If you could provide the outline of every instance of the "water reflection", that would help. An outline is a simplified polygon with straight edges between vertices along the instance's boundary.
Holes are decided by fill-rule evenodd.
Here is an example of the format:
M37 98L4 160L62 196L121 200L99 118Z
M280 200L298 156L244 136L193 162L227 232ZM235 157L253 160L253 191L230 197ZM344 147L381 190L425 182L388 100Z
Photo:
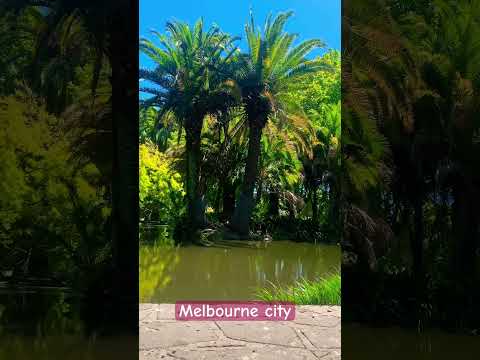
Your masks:
M142 245L140 251L140 297L142 302L154 302L158 303L173 302L180 300L247 300L254 299L255 291L260 287L268 286L270 282L282 285L290 285L300 278L312 280L327 273L338 269L340 260L340 250L338 246L328 245L317 245L306 243L297 243L289 241L274 241L266 247L210 247L190 246L174 248L163 248L146 245Z
M83 299L66 291L61 290L26 287L19 289L13 289L0 286L0 359L36 360L59 359L86 360L97 360L109 358L122 359L129 359L138 355L138 337L123 335L108 336L100 336L101 325L94 310L88 316L89 309L84 308ZM97 332L95 329L94 318L97 319Z
M139 252L140 261L139 278L139 294L140 302L148 302L153 296L155 291L162 289L169 285L172 279L171 275L176 265L179 261L179 254L174 250L161 246L150 245L152 246L141 246Z

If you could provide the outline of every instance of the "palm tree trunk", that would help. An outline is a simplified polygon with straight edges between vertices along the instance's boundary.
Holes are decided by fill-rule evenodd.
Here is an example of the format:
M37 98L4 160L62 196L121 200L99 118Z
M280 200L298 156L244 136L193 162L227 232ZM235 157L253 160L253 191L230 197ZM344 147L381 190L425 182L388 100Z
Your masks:
M205 204L201 192L199 180L200 170L200 160L201 131L203 122L203 118L200 122L197 120L193 121L194 126L187 126L186 131L186 160L187 164L186 169L186 190L189 225L193 228L190 230L195 230L206 225L205 210Z
M416 279L423 280L423 250L424 234L423 211L423 202L420 195L415 198L414 203L414 231L412 239L413 270Z
M268 213L271 218L275 218L279 216L279 193L275 191L271 191L269 194L269 204Z
M224 193L224 189L222 181L219 179L218 178L217 187L217 193L216 193L214 206L215 214L220 217L221 202L223 191Z
M229 180L226 179L221 181L224 182L222 186L223 190L222 209L222 219L226 220L231 218L234 212L235 206L235 187Z
M237 202L231 225L232 229L242 235L248 235L250 230L250 221L254 206L254 200L253 196L255 184L258 174L258 166L261 148L261 139L263 127L257 125L257 124L266 122L256 121L250 122L248 152L245 169L244 180L241 193Z
M413 234L411 241L413 264L413 278L415 282L416 306L417 318L421 319L421 304L422 304L425 292L424 254L424 229L423 206L423 195L420 191L415 197L413 201Z
M255 203L259 203L260 202L263 195L263 182L260 180L258 184L256 196L256 200Z
M312 219L315 223L318 219L318 193L317 188L318 187L314 186L311 191L312 197Z

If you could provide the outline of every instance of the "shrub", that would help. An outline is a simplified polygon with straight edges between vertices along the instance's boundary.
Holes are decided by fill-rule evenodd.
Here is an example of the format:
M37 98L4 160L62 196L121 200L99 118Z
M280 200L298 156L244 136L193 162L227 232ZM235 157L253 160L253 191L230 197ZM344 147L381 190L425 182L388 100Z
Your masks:
M139 194L140 210L140 218L142 222L153 222L165 224L173 226L177 218L179 218L183 210L183 204L184 192L180 174L171 168L171 162L167 156L159 151L154 144L150 143L140 145L139 151L140 161L139 176L140 190Z

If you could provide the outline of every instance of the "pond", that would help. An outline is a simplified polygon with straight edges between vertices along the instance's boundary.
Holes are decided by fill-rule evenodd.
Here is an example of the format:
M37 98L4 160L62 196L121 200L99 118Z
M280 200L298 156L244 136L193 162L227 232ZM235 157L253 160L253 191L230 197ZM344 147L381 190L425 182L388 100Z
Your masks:
M335 245L322 245L289 241L275 241L268 243L258 243L254 244L235 242L230 247L226 241L224 246L213 247L191 246L168 248L149 245L140 245L140 302L172 303L178 300L253 300L257 290L272 283L287 287L302 278L312 280L337 270L340 265L340 247Z
M396 328L374 328L357 325L347 324L342 324L342 358L347 360L352 359L360 360L381 359L402 360L406 359L419 360L448 360L455 359L470 360L479 359L480 343L480 336L475 336L451 334L437 330L428 330L421 333L411 330Z
M138 356L138 337L119 334L114 334L107 336L99 336L99 314L88 314L89 310L80 306L83 300L67 291L55 289L47 289L27 286L20 289L11 289L0 284L0 359L31 360L63 359L80 360L96 360L111 359L128 360Z

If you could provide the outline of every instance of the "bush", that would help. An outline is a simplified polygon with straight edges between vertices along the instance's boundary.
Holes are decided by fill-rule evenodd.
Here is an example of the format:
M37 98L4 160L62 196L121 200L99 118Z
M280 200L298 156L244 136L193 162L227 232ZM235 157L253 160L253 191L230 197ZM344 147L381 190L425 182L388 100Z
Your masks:
M171 168L171 163L168 157L159 151L154 144L150 143L140 145L139 151L140 161L139 176L140 190L139 194L140 210L140 218L142 222L154 222L169 225L173 227L176 221L181 215L184 206L183 204L184 192L180 174Z

